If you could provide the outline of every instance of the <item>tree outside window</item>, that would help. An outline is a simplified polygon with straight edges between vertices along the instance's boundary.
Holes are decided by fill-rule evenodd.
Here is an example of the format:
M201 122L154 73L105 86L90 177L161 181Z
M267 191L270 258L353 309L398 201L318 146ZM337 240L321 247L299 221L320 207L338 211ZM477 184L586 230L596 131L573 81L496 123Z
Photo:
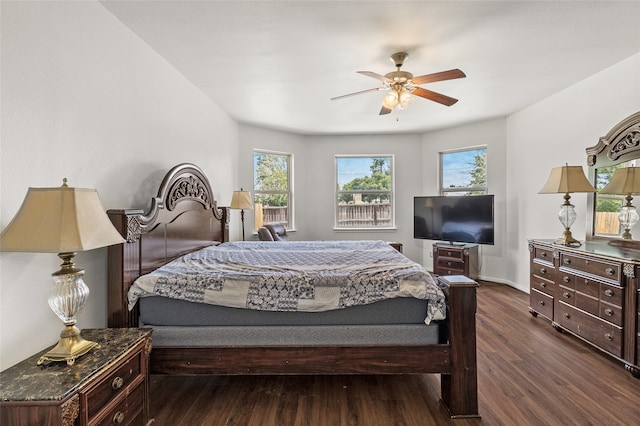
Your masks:
M487 147L476 148L440 153L441 187L441 194L447 196L453 196L487 194Z
M267 222L279 222L284 224L287 229L291 229L293 225L291 210L292 200L292 183L291 173L292 155L287 153L278 153L255 150L253 154L254 172L254 201L256 205L255 214L255 222L256 228Z
M335 156L337 190L336 191L336 228L343 229L365 229L388 228L394 226L393 184L393 155L381 155L379 156Z

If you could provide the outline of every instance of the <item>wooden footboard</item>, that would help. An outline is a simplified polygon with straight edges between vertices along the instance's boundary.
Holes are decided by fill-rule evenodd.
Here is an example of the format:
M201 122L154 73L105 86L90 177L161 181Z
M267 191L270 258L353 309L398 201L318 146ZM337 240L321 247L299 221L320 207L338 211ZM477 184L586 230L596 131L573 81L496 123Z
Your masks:
M441 281L447 296L448 313L444 328L444 343L429 345L283 346L153 347L150 362L151 374L191 375L198 374L233 375L262 374L412 374L441 373L441 399L453 417L478 417L476 349L476 282L456 283ZM200 169L190 164L182 164L171 170L163 180L157 197L153 198L151 210L146 214L140 210L108 210L109 217L127 242L110 247L108 253L109 292L108 301L109 327L137 327L137 310L129 311L127 304L127 291L136 278L184 254L212 244L228 241L228 208L218 208L208 181Z

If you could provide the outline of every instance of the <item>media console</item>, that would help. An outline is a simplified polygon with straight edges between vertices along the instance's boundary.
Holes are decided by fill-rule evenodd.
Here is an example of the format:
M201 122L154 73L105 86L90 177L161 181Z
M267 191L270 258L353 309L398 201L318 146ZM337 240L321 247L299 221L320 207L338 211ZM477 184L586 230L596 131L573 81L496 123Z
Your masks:
M475 280L478 280L479 268L478 244L461 244L437 243L433 245L433 265L434 273L439 276L458 275L463 275Z

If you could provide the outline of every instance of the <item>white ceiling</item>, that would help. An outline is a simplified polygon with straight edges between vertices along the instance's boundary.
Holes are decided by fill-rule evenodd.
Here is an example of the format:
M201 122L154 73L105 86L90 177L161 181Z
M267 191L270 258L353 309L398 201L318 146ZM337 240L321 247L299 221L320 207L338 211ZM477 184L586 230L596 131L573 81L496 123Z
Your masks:
M549 96L622 60L640 52L640 1L291 1L103 1L105 7L237 121L302 134L332 134L422 132L510 114ZM395 70L388 56L400 50L410 53L402 69L418 75L458 68L466 72L467 78L428 84L423 87L460 99L451 108L417 97L408 109L383 116L378 115L384 92L372 92L335 101L329 98L380 86L380 81L355 73L363 69L381 74Z

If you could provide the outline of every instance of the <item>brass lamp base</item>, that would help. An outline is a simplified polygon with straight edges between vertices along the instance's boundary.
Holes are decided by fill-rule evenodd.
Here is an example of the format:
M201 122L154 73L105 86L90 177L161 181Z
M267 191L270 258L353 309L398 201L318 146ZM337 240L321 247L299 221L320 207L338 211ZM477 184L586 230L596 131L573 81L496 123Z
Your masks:
M557 245L572 246L578 247L581 246L581 242L572 237L571 231L567 227L564 232L562 237L555 240L553 243Z
M77 358L87 353L92 349L101 347L98 343L86 340L80 335L80 330L74 325L67 325L60 335L60 339L56 346L39 358L36 365L41 365L47 361L51 361L55 362L64 361L70 366L74 364Z

